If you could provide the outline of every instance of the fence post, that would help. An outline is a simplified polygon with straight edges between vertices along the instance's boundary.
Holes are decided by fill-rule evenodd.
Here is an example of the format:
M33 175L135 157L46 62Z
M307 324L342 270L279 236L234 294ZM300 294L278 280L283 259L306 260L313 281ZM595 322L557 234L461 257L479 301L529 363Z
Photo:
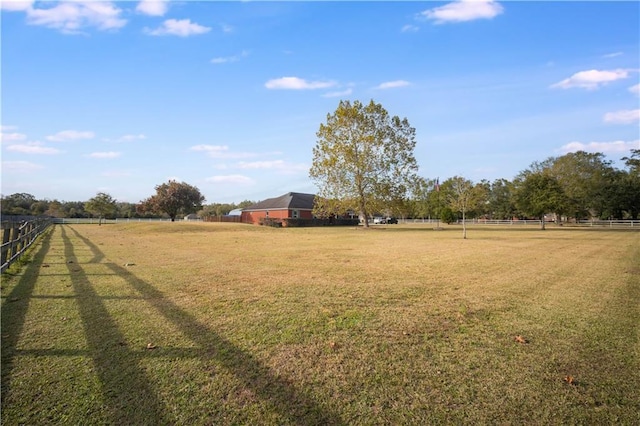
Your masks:
M7 227L2 229L3 236L2 237L2 248L0 256L0 265L4 265L7 261L10 247L9 243L11 235L11 227Z

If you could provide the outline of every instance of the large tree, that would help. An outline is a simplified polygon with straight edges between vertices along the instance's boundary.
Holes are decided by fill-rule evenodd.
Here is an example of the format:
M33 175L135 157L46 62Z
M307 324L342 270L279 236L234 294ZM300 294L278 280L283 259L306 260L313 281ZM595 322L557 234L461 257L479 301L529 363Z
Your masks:
M413 185L420 179L417 175L418 166L413 153L416 144L415 131L406 118L402 119L396 116L391 117L383 107L372 100L367 106L359 102L341 101L333 114L328 114L326 123L320 125L317 135L317 143L313 150L313 162L310 171L310 176L319 188L318 198L323 201L316 209L316 214L324 216L332 214L340 214L350 210L358 212L367 228L369 216L377 212L392 211L402 205Z
M102 219L115 214L117 210L116 200L112 198L112 196L106 193L101 192L84 204L84 209L94 215L98 216L99 219L98 224L101 225Z
M541 222L541 229L545 230L545 215L548 213L554 213L559 211L566 202L566 197L562 187L556 178L550 174L543 171L522 173L518 180L516 196L516 203L519 209L525 214L540 218Z
M152 211L153 212L162 212L167 214L173 222L179 213L184 214L194 213L201 209L205 198L196 187L190 185L184 182L180 183L174 180L169 180L168 182L155 186L156 194L147 199L142 201L140 205L140 210L144 212Z

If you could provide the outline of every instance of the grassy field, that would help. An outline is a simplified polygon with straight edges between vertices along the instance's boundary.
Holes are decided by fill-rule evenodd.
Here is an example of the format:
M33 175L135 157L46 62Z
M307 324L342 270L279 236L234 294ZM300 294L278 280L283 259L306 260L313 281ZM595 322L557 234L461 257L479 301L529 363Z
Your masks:
M133 425L256 424L556 424L640 424L640 231L469 227L467 241L456 226L437 232L425 226L394 225L365 230L350 228L277 229L237 224L164 223L105 225L56 225L34 250L30 261L18 272L2 278L2 424L129 424Z

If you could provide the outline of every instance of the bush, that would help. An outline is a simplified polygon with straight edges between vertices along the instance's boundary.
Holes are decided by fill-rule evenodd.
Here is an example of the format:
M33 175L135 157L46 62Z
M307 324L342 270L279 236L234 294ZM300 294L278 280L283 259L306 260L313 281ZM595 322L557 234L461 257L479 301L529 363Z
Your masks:
M282 221L281 219L267 218L261 218L259 222L260 225L275 227L282 227L283 225Z

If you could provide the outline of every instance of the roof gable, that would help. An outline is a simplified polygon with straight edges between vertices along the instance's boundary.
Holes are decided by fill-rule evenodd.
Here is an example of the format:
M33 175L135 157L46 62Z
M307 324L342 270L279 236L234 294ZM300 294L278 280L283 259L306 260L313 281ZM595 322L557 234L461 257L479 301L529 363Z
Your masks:
M290 192L281 196L264 200L250 206L242 210L253 210L300 209L313 210L315 195L313 194L298 193L294 192Z

